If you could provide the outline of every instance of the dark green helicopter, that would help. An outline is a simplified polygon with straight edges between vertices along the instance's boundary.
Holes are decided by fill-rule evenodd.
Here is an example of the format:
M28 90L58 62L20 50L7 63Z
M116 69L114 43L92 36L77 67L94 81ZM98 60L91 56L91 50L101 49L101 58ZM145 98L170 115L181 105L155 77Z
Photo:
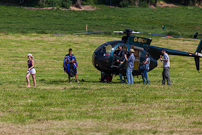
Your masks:
M127 36L123 36L121 40L107 42L99 46L94 52L92 58L92 62L94 67L103 73L104 73L105 78L108 78L107 82L110 82L112 78L113 75L117 75L121 72L124 77L126 74L126 60L120 61L121 62L117 65L113 64L113 59L115 51L119 49L118 48L120 45L125 50L126 54L127 54L130 49L134 49L135 51L134 56L135 54L135 60L134 64L133 75L136 76L141 75L140 63L144 60L145 60L145 54L147 51L150 55L150 71L157 67L157 61L160 57L162 48L160 47L150 45L153 39L149 38L134 36L131 35L133 34L146 34L165 37L181 37L179 36L172 36L164 35L149 33L135 32L131 29L126 29L123 31L112 31L115 33L125 33L126 35ZM199 72L199 58L202 57L202 38L195 53L192 53L175 50L164 48L168 54L173 55L186 56L190 57L194 57L196 66L196 68ZM85 32L83 33L64 33L67 34L87 34L106 33L112 33L110 32ZM198 34L195 33L194 38L197 38ZM62 34L57 34L60 35Z
M150 45L153 39L149 38L139 37L135 36L131 36L131 34L135 33L136 34L140 34L140 32L134 32L134 31L130 29L126 29L122 32L123 31L115 31L115 33L123 33L128 34L121 39L123 40L115 41L110 41L105 43L101 45L94 51L92 59L92 62L95 68L96 68L102 72L106 73L108 77L112 74L116 74L117 75L121 72L124 76L126 73L126 60L121 61L119 65L118 66L113 64L113 60L114 54L120 44L127 53L130 49L135 49L135 59L133 73L134 76L141 75L140 63L145 59L145 54L147 51L150 55L150 71L157 67L157 61L160 57L162 48L160 47ZM168 54L175 55L193 57L195 58L196 68L199 72L199 58L202 57L201 48L202 50L202 38L195 53L192 53L175 50L169 49L164 48ZM172 37L170 36L162 35L166 37ZM151 33L146 33L149 34L153 34Z

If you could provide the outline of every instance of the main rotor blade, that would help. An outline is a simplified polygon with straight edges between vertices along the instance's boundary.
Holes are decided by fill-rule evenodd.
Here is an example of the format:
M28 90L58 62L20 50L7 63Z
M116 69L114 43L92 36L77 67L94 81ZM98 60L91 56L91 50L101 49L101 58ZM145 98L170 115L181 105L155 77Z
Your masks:
M188 37L184 37L180 36L170 35L158 34L152 33L138 32L132 31L132 34L138 34L151 35L163 37L174 38L184 38L197 39L197 36L202 36L202 34L198 34L198 32L196 38L194 35L194 38ZM69 33L55 34L52 35L81 35L92 34L107 33L118 33L116 34L120 33L121 34L126 32L123 31L103 31L99 32L88 32L74 33Z
M101 32L89 32L75 33L68 33L56 34L52 34L55 35L79 35L92 34L105 33L112 33L112 31L105 31Z
M158 34L152 33L138 32L134 32L134 31L131 33L136 34L142 34L151 35L164 37L173 38L186 38L195 39L197 38L185 37L180 36L170 35Z

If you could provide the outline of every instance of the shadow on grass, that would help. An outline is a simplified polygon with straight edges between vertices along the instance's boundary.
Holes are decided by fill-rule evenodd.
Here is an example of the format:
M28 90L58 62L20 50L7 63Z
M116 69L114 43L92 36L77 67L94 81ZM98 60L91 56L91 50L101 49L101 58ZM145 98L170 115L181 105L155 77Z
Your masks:
M90 80L86 80L82 79L78 81L82 84L85 83L83 84L87 83L91 83L98 84L98 83L103 84L121 84L121 82L118 82L121 80L117 81L113 81L112 79L112 82L105 82ZM64 80L58 79L60 80L52 80L40 79L39 82L47 84L62 84L67 83L70 81L68 80ZM134 81L135 84L142 84L143 82L141 79L137 81ZM152 83L158 83L156 82L162 83L157 80L153 80L151 81L149 82ZM72 84L73 83L76 83L76 80L75 79L71 79ZM127 82L122 83L125 84L127 84Z
M58 84L67 83L69 81L67 80L47 80L43 78L43 79L38 80L38 82L44 83L47 84Z
M51 80L49 81L45 80L41 81L43 80L39 80L39 82L47 84L61 84L70 82L67 80ZM79 80L80 83L94 83L98 84L96 83L109 84L118 84L121 82L104 82L96 81L86 80L88 81L83 80ZM73 81L71 80L72 83L76 83L76 82L74 79Z

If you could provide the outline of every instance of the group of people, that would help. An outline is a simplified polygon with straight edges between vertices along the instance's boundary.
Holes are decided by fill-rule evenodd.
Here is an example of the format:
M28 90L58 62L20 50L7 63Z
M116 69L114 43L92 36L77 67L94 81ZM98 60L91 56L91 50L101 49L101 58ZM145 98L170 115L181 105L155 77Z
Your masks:
M135 52L134 49L130 49L129 53L129 57L127 57L126 53L125 55L125 51L124 51L122 46L120 45L118 50L115 52L113 62L114 60L114 64L120 63L121 60L122 62L124 58L127 62L126 77L127 75L127 84L134 84L133 77L132 71L133 72L135 58L134 53ZM164 86L167 79L167 85L171 85L171 82L169 74L170 64L170 62L168 54L167 54L165 49L162 49L161 51L160 60L163 61L163 68L162 76L163 78L162 83ZM148 76L149 67L150 63L149 53L147 51L145 54L145 60L142 62L140 62L142 72L141 73L143 81L143 83L148 85L150 84ZM123 84L122 75L120 72L119 74L121 82Z
M72 49L70 47L69 52L65 57L63 63L64 71L68 74L69 82L70 84L71 82L70 77L76 76L75 77L75 78L78 84L79 82L77 75L77 67L78 65L75 57L72 53ZM32 54L28 54L27 56L28 58L27 65L28 63L28 68L26 76L27 84L27 88L30 88L30 82L29 77L31 74L33 79L34 85L34 89L36 86L36 81L35 77L36 71L34 67L34 58Z
M132 71L133 72L135 58L134 53L135 52L134 49L130 49L128 58L125 52L122 47L123 46L119 46L119 51L115 54L114 59L116 65L118 63L124 59L127 61L127 67L126 72L127 80L127 84L134 84L133 77ZM77 67L78 65L75 57L72 53L72 49L70 47L69 52L65 57L63 63L64 70L68 75L69 83L71 83L70 77L76 76L75 77L78 84L79 82L77 75ZM171 85L171 82L169 74L170 64L170 62L168 54L167 54L165 49L162 49L161 51L162 55L160 55L160 60L163 61L163 68L162 76L163 78L162 83L164 86L167 79L167 85ZM34 67L34 58L32 54L28 54L27 56L28 58L27 65L28 63L28 68L26 76L27 84L27 88L31 87L30 86L30 82L29 77L31 74L33 79L34 85L34 89L36 86L36 81L35 77L36 71ZM150 83L148 78L148 74L150 62L149 53L145 53L145 55L146 59L142 62L140 63L142 66L142 75L143 83L149 85ZM120 72L119 74L120 78L122 83L123 83L122 76Z

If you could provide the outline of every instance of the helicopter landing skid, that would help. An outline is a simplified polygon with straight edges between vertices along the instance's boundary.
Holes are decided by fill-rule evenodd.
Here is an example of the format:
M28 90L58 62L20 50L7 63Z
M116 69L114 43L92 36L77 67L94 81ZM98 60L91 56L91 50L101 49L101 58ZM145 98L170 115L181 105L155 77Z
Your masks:
M115 68L119 68L121 66L119 65L113 65L110 67Z

